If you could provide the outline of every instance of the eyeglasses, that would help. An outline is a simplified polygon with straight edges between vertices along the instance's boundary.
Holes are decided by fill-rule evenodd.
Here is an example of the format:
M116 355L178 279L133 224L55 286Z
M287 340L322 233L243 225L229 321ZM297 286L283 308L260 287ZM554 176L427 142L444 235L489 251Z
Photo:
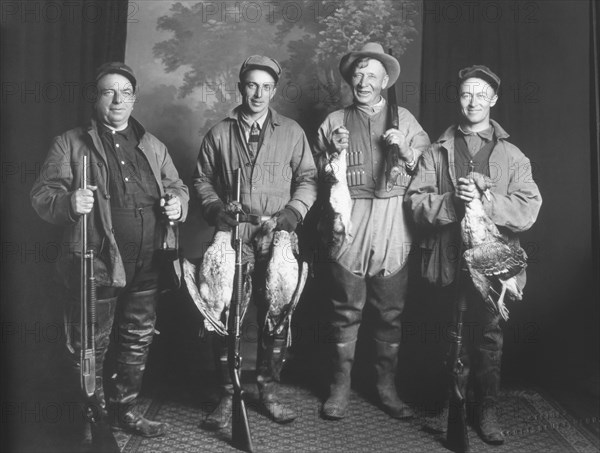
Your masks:
M260 87L264 92L269 93L275 89L275 85L271 83L267 83L260 85L253 82L247 82L245 85L246 89L251 92L256 92L259 88Z
M110 89L104 89L106 90L101 90L100 94L105 97L112 98L114 98L115 94L118 92L121 97L128 100L131 99L135 98L135 93L133 90L129 89L120 90Z

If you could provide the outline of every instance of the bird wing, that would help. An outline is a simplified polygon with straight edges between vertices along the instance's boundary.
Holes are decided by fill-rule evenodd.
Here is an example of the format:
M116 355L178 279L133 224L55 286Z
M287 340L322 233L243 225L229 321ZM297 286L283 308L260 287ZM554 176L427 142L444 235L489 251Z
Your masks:
M476 269L480 273L488 277L496 277L503 280L506 280L520 273L526 266L526 256L524 250L519 247L511 247L501 241L491 241L474 247L465 252L465 257L470 268Z
M290 319L298 302L308 274L308 265L297 258L297 238L296 233L276 232L273 243L271 258L267 268L265 290L265 297L269 306L266 325L268 331L280 333L286 321Z
M207 330L213 330L223 336L227 335L227 332L221 320L214 317L208 303L200 294L196 277L197 273L197 267L188 260L184 258L183 263L184 280L190 297L197 308L207 323Z

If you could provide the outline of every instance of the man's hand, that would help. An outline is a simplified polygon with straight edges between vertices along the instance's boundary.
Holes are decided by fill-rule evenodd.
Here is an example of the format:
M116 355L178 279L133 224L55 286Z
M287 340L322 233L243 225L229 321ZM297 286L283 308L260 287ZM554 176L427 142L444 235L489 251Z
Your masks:
M408 162L414 162L415 158L414 153L408 144L405 135L401 133L398 129L390 128L383 134L383 138L387 146L398 145L400 153L400 157L404 160Z
M333 132L332 137L332 143L334 147L334 152L340 154L344 149L348 149L350 132L343 126L340 126Z
M71 207L73 213L78 216L88 214L92 210L94 203L94 197L93 193L97 188L97 186L88 185L86 189L78 189L72 193L70 201Z
M457 197L467 203L468 203L475 199L480 199L481 197L479 190L472 179L468 178L459 178L457 187L455 193Z
M294 208L288 206L277 213L276 218L277 224L275 228L276 231L282 231L293 232L296 228L301 219L300 213Z
M168 194L160 200L160 206L162 210L163 215L165 216L170 220L175 221L180 219L182 215L182 207L181 202L177 196L173 194Z
M233 216L236 214L227 212L222 201L216 201L205 207L205 216L209 224L215 226L217 231L231 231L238 223Z

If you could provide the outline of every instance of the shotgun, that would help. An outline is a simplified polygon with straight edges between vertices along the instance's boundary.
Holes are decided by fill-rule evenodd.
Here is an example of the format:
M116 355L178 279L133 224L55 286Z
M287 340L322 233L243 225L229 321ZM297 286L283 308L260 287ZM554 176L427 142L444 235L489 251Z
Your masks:
M460 381L463 370L463 364L460 358L460 352L462 345L463 317L466 310L466 298L464 293L460 288L460 282L457 282L456 321L456 329L451 335L451 342L449 355L447 364L450 377L450 387L448 420L446 441L448 449L458 453L464 453L469 452L469 441L467 429L466 410L466 395L462 395ZM459 267L458 273L463 273Z
M241 307L243 295L242 241L239 230L239 224L234 229L233 240L236 257L235 262L235 275L233 296L230 306L230 325L233 331L228 337L228 366L234 390L232 401L232 445L237 449L249 452L253 452L252 438L246 409L243 397L243 392L241 384L241 336L240 332L241 316ZM235 170L235 201L241 204L241 169ZM236 213L236 220L240 222L240 214Z
M94 253L92 249L88 250L87 225L87 214L83 214L81 218L80 226L81 230L81 302L80 317L81 335L80 342L81 346L80 365L80 383L83 391L87 398L91 398L95 395L96 381L95 344L94 345L96 314L96 289L93 265L93 257ZM82 189L87 189L88 185L87 169L88 165L87 159L88 155L83 155L83 167L81 186Z
M88 246L88 217L85 213L81 218L80 226L81 230L81 294L80 321L81 331L80 343L81 347L80 360L80 385L87 402L85 410L85 416L90 424L92 445L98 451L109 453L118 453L120 450L107 421L103 415L104 411L96 395L96 357L95 345L96 305L97 300L96 287L96 281L94 273L94 249ZM84 189L88 187L88 155L83 155L83 167L81 186Z
M388 146L386 154L386 191L391 191L396 184L397 178L402 174L402 160L400 156L400 150L399 145L393 144ZM395 84L387 89L388 111L389 116L388 127L389 128L399 129L399 124L398 105L396 93L396 88ZM392 51L390 48L387 53L392 56Z

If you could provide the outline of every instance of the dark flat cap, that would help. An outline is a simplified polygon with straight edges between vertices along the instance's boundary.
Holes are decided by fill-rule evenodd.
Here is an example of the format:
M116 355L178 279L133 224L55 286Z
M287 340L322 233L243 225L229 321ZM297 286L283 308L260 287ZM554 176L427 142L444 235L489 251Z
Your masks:
M108 74L118 74L122 75L130 80L135 91L136 88L137 81L132 69L128 66L122 62L108 62L103 64L97 69L96 74L96 83L103 77Z
M339 70L344 79L350 84L352 76L350 72L354 62L358 59L365 57L371 58L380 61L385 68L389 78L388 86L392 86L397 80L400 74L401 69L398 60L385 52L381 44L373 42L370 42L365 44L361 50L349 53L343 56L340 62Z
M479 78L485 81L497 92L500 85L500 78L492 71L487 67L483 65L475 65L461 69L458 73L459 81L460 85L466 80L470 78Z
M258 69L266 71L270 73L274 78L275 82L278 81L282 71L280 64L274 59L269 57L258 55L252 55L245 60L242 65L240 69L239 77L241 78L245 72L254 69Z

